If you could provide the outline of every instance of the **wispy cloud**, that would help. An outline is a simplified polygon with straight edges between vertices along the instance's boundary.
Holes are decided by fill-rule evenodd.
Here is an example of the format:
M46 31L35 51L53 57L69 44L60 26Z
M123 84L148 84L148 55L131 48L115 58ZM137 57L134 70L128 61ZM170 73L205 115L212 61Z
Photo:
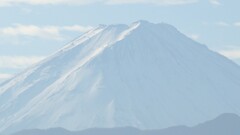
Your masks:
M195 3L199 1L197 0L105 0L105 3L108 4L150 4L165 5L179 5L186 4Z
M223 55L231 59L240 59L240 47L232 47L232 48L220 50L218 52Z
M85 26L77 25L73 25L71 26L64 26L59 29L62 29L68 31L84 32L86 32L93 28L92 26Z
M0 0L0 6L11 6L21 4L39 5L44 5L48 4L53 5L62 4L75 5L79 5L95 3L112 4L150 4L167 5L176 5L194 3L200 1L198 0Z
M200 35L196 34L187 34L188 37L194 40L198 40L200 37Z
M202 22L203 25L208 26L212 26L227 27L232 28L236 27L240 27L240 21L234 21L236 22L232 21L219 21L217 22Z
M14 75L10 74L0 73L0 82L7 79L12 77Z
M12 6L20 4L26 4L35 5L39 5L52 4L50 5L57 4L67 4L68 2L74 4L83 4L90 3L86 1L88 0L0 0L0 6Z
M29 25L15 24L15 25L8 27L0 28L0 35L15 36L27 36L41 38L57 40L59 40L63 39L63 35L60 33L63 31L70 31L85 32L91 29L93 27L89 26L74 25L72 26L43 26Z
M235 21L234 26L240 27L240 22L236 22Z
M31 65L36 63L45 58L44 56L0 56L0 68L13 69L20 69L25 68Z
M222 5L220 1L218 0L209 0L209 1L212 5L216 5L217 6Z
M20 35L27 36L43 38L50 38L58 40L61 39L61 36L58 28L53 26L39 27L40 26L30 25L15 24L14 26L10 27L0 28L0 34L11 36L22 36Z
M223 21L222 21L215 23L219 26L224 27L228 27L232 25L228 23Z

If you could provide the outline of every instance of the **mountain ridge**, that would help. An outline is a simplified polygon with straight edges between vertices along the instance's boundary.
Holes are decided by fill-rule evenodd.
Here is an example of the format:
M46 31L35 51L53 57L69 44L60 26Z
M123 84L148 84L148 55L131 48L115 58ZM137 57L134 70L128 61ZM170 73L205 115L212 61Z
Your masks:
M240 87L240 67L223 56L211 51L207 47L196 42L185 36L172 26L165 24L156 24L145 22L138 22L130 25L120 25L102 26L88 32L51 56L20 74L0 87L0 131L16 131L27 128L40 128L63 127L70 130L83 129L94 127L100 127L105 128L130 126L145 129L163 128L176 125L186 125L190 126L213 118L223 113L234 113L239 114L239 100L238 96Z
M95 134L102 135L229 135L229 134L233 135L237 135L240 133L240 129L238 128L240 125L240 117L234 114L223 114L214 119L200 124L193 127L182 126L170 127L165 129L145 130L140 130L135 128L129 127L116 128L108 129L95 128L83 130L84 131L68 131L64 129L60 128L49 129L47 130L41 130L37 129L22 131L11 135L50 135L54 134L61 135L97 135Z

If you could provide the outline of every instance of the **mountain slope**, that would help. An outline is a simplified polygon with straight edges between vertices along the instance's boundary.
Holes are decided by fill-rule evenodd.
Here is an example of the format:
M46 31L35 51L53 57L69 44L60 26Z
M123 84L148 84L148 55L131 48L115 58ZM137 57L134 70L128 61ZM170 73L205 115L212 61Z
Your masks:
M177 125L185 125L192 126L199 123L213 118L223 113L234 113L239 114L240 104L240 70L239 66L222 56L216 53L211 51L204 46L188 38L179 32L173 27L167 24L154 24L142 21L128 25L119 25L101 26L85 34L45 60L23 72L0 87L0 131L16 131L24 129L41 128L62 127L71 130L76 130L97 127L105 128L131 126L143 129L157 129Z
M193 127L178 126L165 129L157 130L140 130L133 128L128 127L122 128L101 129L94 128L81 131L74 131L70 132L63 129L58 128L45 130L27 130L23 131L13 134L14 135L231 135L239 135L240 133L240 118L237 116L233 114L224 114L215 119L198 125Z

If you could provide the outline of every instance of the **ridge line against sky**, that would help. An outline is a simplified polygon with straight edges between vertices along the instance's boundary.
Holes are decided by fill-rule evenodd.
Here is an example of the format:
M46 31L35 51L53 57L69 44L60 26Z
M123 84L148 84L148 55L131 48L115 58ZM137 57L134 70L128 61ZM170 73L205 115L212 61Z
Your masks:
M141 19L156 23L165 22L173 25L185 34L194 40L207 45L211 49L220 53L240 63L240 40L237 38L240 33L240 18L237 14L238 8L237 6L240 1L234 0L230 2L225 0L0 0L0 7L1 11L0 16L0 65L0 78L8 78L14 74L18 73L23 69L46 57L83 33L102 23L105 24L111 24L122 23L126 24ZM18 66L20 62L22 65ZM8 66L3 66L3 64Z

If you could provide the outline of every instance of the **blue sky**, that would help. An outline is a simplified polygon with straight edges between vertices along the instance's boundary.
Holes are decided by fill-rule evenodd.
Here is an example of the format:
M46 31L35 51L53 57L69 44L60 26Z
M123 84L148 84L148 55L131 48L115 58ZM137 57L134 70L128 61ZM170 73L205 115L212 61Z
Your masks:
M0 0L0 80L6 79L23 70L32 64L46 57L86 31L101 24L115 24L122 23L129 24L138 20L147 20L154 23L164 22L175 26L182 32L197 41L206 45L211 49L221 53L233 60L240 63L240 15L239 0Z

